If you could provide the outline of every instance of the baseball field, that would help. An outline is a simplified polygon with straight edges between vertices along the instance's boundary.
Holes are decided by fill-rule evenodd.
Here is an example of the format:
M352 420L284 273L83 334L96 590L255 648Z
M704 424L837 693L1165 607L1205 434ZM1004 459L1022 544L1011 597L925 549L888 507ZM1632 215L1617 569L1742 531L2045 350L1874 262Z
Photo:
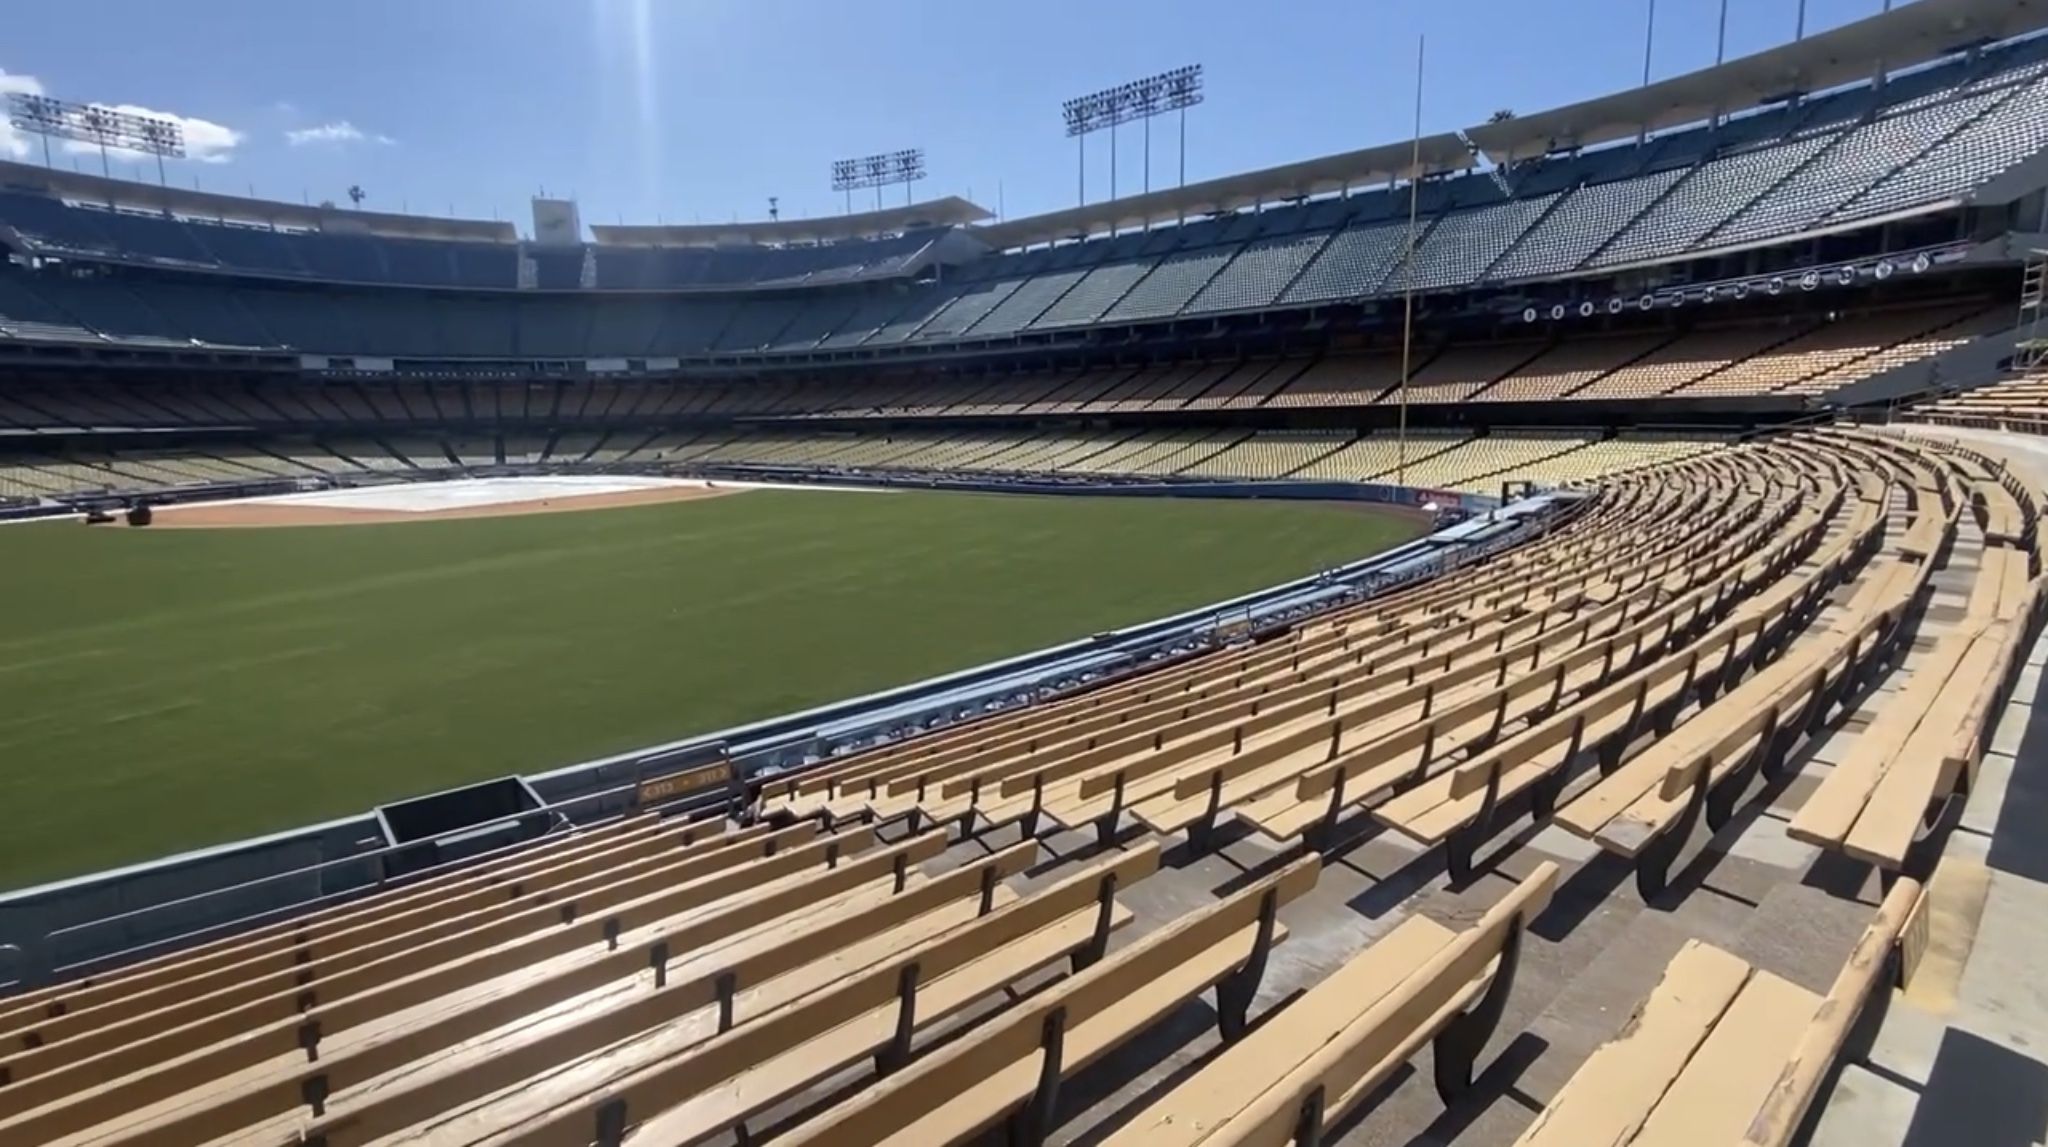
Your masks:
M579 512L292 528L135 529L62 523L0 527L0 890L362 811L377 803L489 777L537 771L836 700L1197 606L1362 557L1420 532L1413 518L1337 505L908 493L880 494L757 490L731 496Z

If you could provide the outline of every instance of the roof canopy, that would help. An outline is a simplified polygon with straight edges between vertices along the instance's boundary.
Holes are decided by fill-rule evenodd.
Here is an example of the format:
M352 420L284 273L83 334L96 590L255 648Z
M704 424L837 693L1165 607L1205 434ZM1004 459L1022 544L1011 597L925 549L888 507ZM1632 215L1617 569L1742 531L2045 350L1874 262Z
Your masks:
M1796 93L1817 92L1870 79L1882 72L1922 64L1974 43L2004 39L2048 28L2048 0L1916 0L1883 13L1759 53L1627 91L1468 130L1467 135L1496 163L1568 148L1593 146L1751 109Z
M343 231L405 238L513 242L519 237L511 222L439 218L326 206L308 206L117 179L0 160L0 187L38 191L68 200L103 205L113 208L321 231Z
M960 197L948 196L929 201L868 212L812 218L695 225L592 225L589 229L598 244L649 247L697 247L818 243L864 239L933 227L974 223L994 218L990 212Z
M1703 122L1716 115L1744 111L1798 92L1817 92L1934 60L1971 44L2010 38L2048 28L2048 0L1915 0L1883 13L1786 45L1633 90L1470 129L1463 134L1495 162L1634 138L1640 133ZM1404 141L976 228L973 232L997 248L1014 248L1083 235L1127 230L1249 206L1471 167L1473 157L1455 132L1422 138L1420 165L1410 165L1412 141Z
M1209 180L1181 187L1111 200L977 228L973 233L1000 250L1113 230L1122 231L1259 204L1307 197L1472 166L1471 154L1454 133L1422 137L1417 164L1417 144L1410 140Z

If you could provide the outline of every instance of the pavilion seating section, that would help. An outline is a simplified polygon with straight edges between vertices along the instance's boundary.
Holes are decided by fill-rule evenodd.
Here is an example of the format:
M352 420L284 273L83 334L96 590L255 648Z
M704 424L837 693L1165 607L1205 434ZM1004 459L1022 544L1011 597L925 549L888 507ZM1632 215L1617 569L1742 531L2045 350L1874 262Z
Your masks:
M2032 491L1989 459L1963 447L1945 443L1932 460L1914 458L1916 493L1924 495L1929 525L1903 542L1909 556L1926 550L1923 563L1937 560L1959 517L1971 518L1984 541L1960 622L1928 635L1933 646L1917 664L1904 667L1898 691L1794 817L1789 835L1895 873L1925 865L1934 829L1958 817L1990 739L1996 714L2013 689L2027 649L2040 629L2044 607L2038 535L2038 504ZM1878 456L1875 442L1859 444Z
M1902 417L1926 422L2039 434L2048 433L2048 373L2034 372L2013 376L1991 384L1923 402L1902 412Z
M1552 901L1568 877L1554 859L1514 865L1460 904L1437 898L1330 952L1323 853L1368 824L1443 852L1453 890L1481 880L1480 848L1528 815L1625 859L1652 905L1697 820L1722 825L1793 749L1852 709L1884 673L1899 686L1785 830L1881 872L1885 894L1824 991L1697 939L1684 941L1659 981L1534 1115L1514 1107L1525 1146L1694 1141L1788 1147L1809 1129L1838 1065L1854 1058L1929 941L1922 880L2043 612L2036 495L1990 458L1951 442L1815 428L1733 445L1671 433L1603 439L1567 431L1442 437L1410 468L1450 483L1487 484L1518 469L1572 481L1575 463L1610 475L1545 530L1451 570L1087 687L846 752L759 782L712 808L658 805L398 879L374 891L0 996L0 1146L77 1147L197 1143L630 1143L967 1144L998 1130L1031 1147L1069 1139L1074 1108L1122 1089L1094 1140L1120 1145L1321 1143L1366 1120L1390 1081L1422 1063L1445 1103L1489 1102L1472 1085L1496 1058L1529 946L1558 943ZM1308 473L1338 460L1367 477L1389 466L1383 438L1203 430L990 432L948 428L889 436L722 430L645 436L619 452L809 463L1063 472ZM200 456L119 448L50 467L193 475L429 454L428 441L339 439ZM1286 849L1215 888L1190 890L1190 874L1227 817ZM1195 1017L1217 1033L1157 1085L1136 1086L1139 1042ZM609 450L610 435L430 442L449 458ZM1276 993L1272 953L1311 926L1317 949ZM1960 618L1922 611L1936 575L1967 586ZM1097 848L1041 846L1055 830L1092 830ZM1973 566L1947 568L1958 535L1984 540Z
M2033 496L1979 458L1830 430L1700 453L1697 444L1666 436L1612 442L1598 466L1623 471L1575 525L1476 569L1298 627L1287 641L1264 644L983 728L972 726L840 761L764 792L764 811L836 818L862 816L1114 832L1121 818L1203 842L1226 815L1277 841L1324 840L1361 814L1425 845L1445 844L1453 873L1471 872L1476 850L1524 811L1633 862L1645 895L1656 896L1695 824L1724 825L1758 776L1780 777L1788 751L1846 711L1874 677L1897 663L1966 505L1993 547L1972 599L1973 629L1946 642L1956 666L1926 670L1929 720L1915 736L1950 739L1899 767L1844 773L1882 786L1882 800L1861 789L1847 806L1899 814L1838 845L1888 874L1917 871L1930 838L1919 814L1966 789L1998 698L2041 616ZM1524 464L1563 478L1586 441L1556 434L1482 437L1409 466L1409 483L1489 488ZM1358 442L1295 476L1312 478Z

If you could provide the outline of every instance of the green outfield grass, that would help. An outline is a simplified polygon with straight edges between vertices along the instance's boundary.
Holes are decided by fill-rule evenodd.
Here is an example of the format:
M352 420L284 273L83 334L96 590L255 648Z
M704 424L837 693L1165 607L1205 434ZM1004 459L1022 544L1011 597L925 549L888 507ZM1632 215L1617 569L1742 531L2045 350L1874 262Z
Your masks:
M1363 556L1418 532L1411 519L1333 505L760 491L708 501L581 513L355 527L174 531L55 524L0 527L0 889L363 811L380 802L492 776L531 772L828 702L1200 605Z

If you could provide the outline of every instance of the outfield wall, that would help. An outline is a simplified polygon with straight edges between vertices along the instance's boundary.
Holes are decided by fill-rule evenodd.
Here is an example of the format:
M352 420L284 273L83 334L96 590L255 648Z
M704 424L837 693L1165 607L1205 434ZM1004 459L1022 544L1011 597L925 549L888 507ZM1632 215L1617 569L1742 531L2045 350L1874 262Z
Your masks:
M1275 627L1430 576L1517 543L1573 503L1548 497L1532 499L1324 573L1170 617L833 705L522 778L547 805L522 819L536 834L616 816L631 807L637 784L654 770L685 767L713 747L729 755L741 780L784 772L897 738L1127 674L1205 649L1219 636L1251 627ZM374 812L299 829L0 895L0 988L12 981L43 982L55 974L80 974L388 886L405 867L406 851L392 848ZM1031 482L973 481L947 487L1009 492L1054 492ZM1264 496L1243 490L1245 483L1202 483L1232 492L1184 496ZM1060 493L1082 493L1079 487L1061 483Z
M893 470L829 469L751 465L689 466L690 473L712 479L916 488L964 492L986 492L1068 496L1166 497L1347 501L1407 507L1485 511L1501 507L1499 497L1455 491L1366 482L1274 480L1209 480L1172 478L1091 477L1084 480L1041 474L960 475L955 473Z

